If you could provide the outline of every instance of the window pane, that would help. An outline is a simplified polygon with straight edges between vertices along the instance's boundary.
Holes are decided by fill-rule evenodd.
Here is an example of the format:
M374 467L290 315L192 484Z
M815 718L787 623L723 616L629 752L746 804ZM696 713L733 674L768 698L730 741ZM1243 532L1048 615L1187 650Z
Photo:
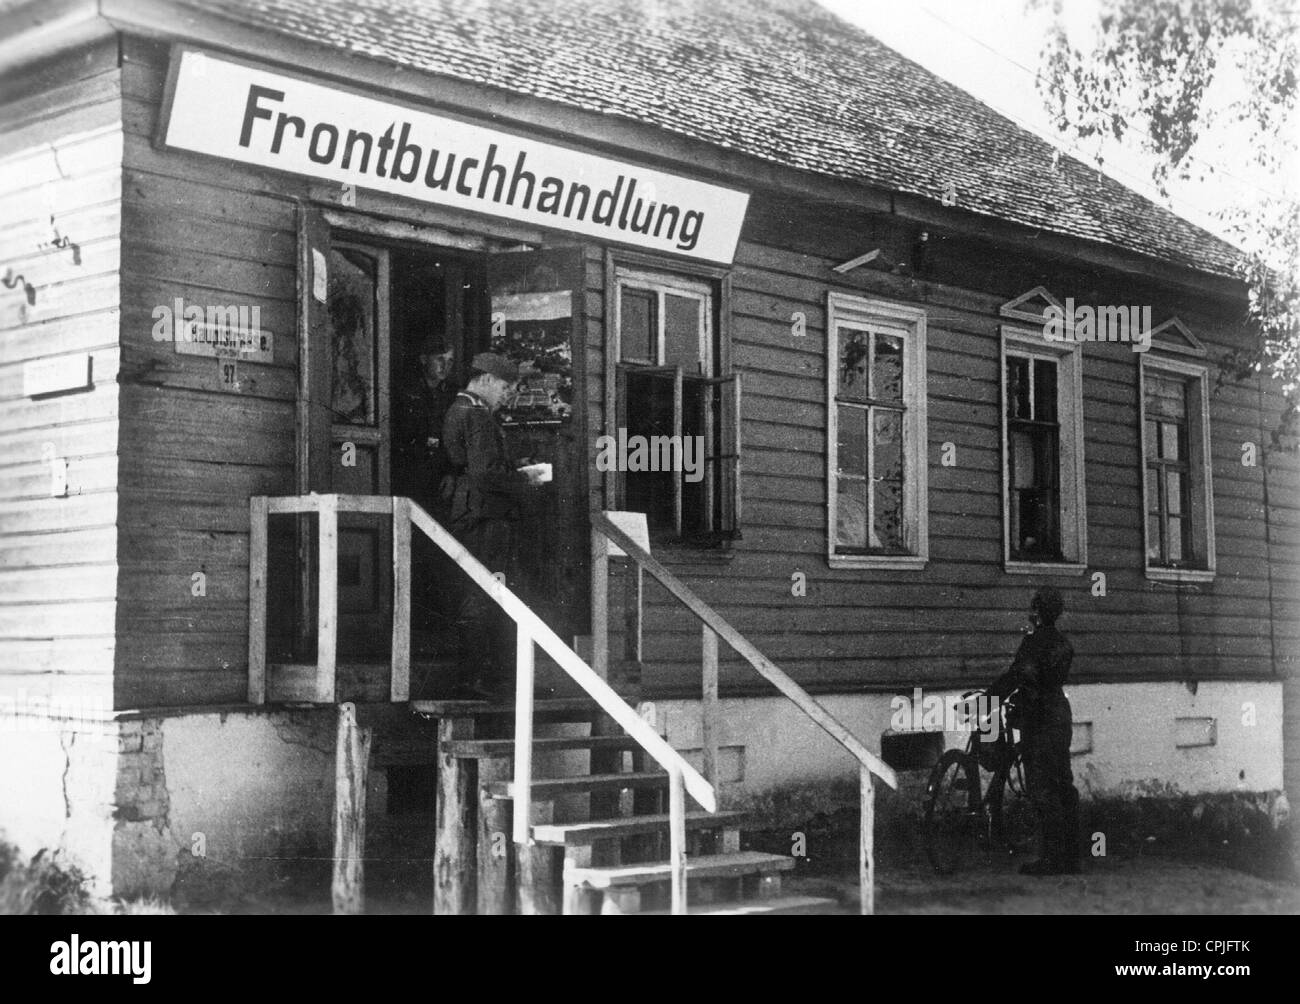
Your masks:
M1180 460L1179 437L1179 427L1174 423L1161 422L1160 427L1160 455L1164 460Z
M874 399L901 403L903 398L903 341L900 337L877 333L875 338L872 381L872 395Z
M686 374L702 373L701 336L702 321L701 314L701 300L664 293L664 365L680 365Z
M866 549L866 522L867 510L865 481L840 478L838 482L838 489L836 513L836 543L838 547Z
M874 515L871 547L899 551L902 547L902 481L878 480L873 484L874 500Z
M620 306L620 355L623 360L657 363L657 323L655 315L656 294L651 291L622 287Z
M1147 468L1147 482L1146 486L1147 494L1146 504L1148 512L1158 513L1160 509L1159 470L1155 468Z
M849 400L865 401L868 396L867 368L871 337L869 333L862 330L840 327L838 331L839 348L838 397Z
M1182 534L1183 520L1175 517L1170 517L1168 521L1169 530L1168 555L1170 563L1183 560Z
M865 477L867 473L867 442L866 433L867 409L848 406L839 406L837 410L838 437L837 468L840 472Z
M1167 481L1167 505L1170 515L1183 515L1182 492L1182 475L1175 471L1168 471L1166 475Z
M1158 447L1159 443L1157 422L1149 420L1145 424L1145 441L1146 457L1149 459L1154 459L1158 457Z
M1040 483L1039 473L1036 462L1037 456L1033 433L1024 429L1018 429L1011 432L1013 488L1018 489L1034 487Z
M1053 503L1049 493L1038 488L1016 492L1012 502L1016 505L1016 517L1015 524L1018 528L1017 556L1047 556L1054 550L1051 529L1053 522L1051 507Z
M1034 359L1034 419L1038 421L1055 422L1057 418L1057 364L1054 360Z
M333 248L329 254L327 307L331 331L333 358L332 394L333 422L357 425L372 425L378 420L375 411L376 337L375 333L377 264L373 257L351 249Z
M628 437L643 436L648 442L652 436L673 436L673 382L648 374L628 373L626 377L626 409ZM657 529L671 529L675 524L673 501L673 472L638 470L624 473L627 510L647 513L649 527ZM647 454L635 460L638 467L650 459Z
M1148 416L1157 416L1175 419L1185 418L1185 386L1180 380L1154 376L1147 374L1145 381L1146 393L1146 406Z
M1007 356L1007 399L1008 417L1012 419L1020 418L1029 419L1031 415L1029 396L1029 359L1021 357Z
M1147 525L1147 559L1157 563L1161 561L1161 523L1159 513L1155 511L1148 514Z
M874 476L877 480L901 480L903 475L902 442L902 413L881 408L873 409L875 433Z

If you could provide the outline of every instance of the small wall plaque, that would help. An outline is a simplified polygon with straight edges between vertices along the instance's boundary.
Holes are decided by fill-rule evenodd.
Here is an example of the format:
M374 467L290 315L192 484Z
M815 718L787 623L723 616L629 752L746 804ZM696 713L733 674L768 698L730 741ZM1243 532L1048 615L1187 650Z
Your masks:
M26 362L23 369L23 395L30 397L86 390L93 387L92 376L93 356L80 354L79 355L53 357Z

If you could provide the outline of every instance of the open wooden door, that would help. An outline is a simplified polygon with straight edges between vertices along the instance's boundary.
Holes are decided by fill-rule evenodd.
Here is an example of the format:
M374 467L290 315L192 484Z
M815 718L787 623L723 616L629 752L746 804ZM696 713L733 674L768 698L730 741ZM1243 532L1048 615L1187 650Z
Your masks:
M390 251L334 236L318 210L304 208L300 228L300 352L298 489L303 495L310 492L361 495L390 495L389 292ZM387 662L391 620L391 520L385 517L341 513L338 523L339 656L361 661ZM309 576L300 586L299 636L308 647L315 635L315 589L317 553L313 519L298 528L300 566Z
M587 512L585 458L579 415L582 373L575 371L575 357L582 366L584 261L581 247L499 252L486 257L490 298L490 328L482 348L504 355L520 365L520 381L516 392L497 413L515 458L553 464L554 482L532 495L520 519L518 554L521 596L564 638L586 632L589 600L587 527L582 516Z

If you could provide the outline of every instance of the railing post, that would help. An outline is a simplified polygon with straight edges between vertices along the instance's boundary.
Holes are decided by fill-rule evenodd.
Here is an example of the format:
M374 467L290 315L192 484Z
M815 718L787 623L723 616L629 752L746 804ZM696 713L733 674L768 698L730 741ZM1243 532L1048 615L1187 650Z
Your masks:
M513 840L516 845L527 846L531 844L531 798L533 710L534 639L520 623L517 627L517 659L515 725L515 758L513 814Z
M248 700L250 704L264 704L266 697L267 568L268 562L268 499L264 496L251 496L250 502L249 575Z
M717 791L719 787L718 751L719 744L718 681L718 635L706 624L702 624L702 699L701 704L702 726L702 765L705 779Z
M607 541L599 531L593 528L591 534L591 614L592 636L592 668L602 680L608 680L608 664L609 562Z
M861 826L860 841L860 914L871 916L874 912L874 801L873 778L870 770L864 763L860 768Z
M334 866L332 888L333 910L334 914L359 914L364 912L364 868L367 777L373 730L357 725L355 705L343 702L339 707L336 741Z
M337 495L320 496L319 513L319 559L317 663L317 700L321 703L334 703L336 698L337 621L338 613L338 518Z
M685 797L683 773L678 765L673 765L670 769L669 813L670 817L671 914L680 915L687 913Z
M410 695L411 564L411 540L410 499L394 497L392 517L393 547L393 611L392 616L390 697L393 702L406 702Z

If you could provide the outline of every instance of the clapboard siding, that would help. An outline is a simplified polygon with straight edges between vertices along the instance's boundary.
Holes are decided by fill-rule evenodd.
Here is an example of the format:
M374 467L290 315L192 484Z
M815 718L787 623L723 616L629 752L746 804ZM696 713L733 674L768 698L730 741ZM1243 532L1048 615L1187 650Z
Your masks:
M744 535L725 562L666 546L659 557L792 675L814 688L881 688L962 681L1013 653L1031 589L1049 580L1066 594L1078 679L1270 679L1278 661L1275 624L1300 632L1295 604L1283 609L1271 562L1286 568L1278 534L1300 524L1293 457L1270 468L1271 514L1265 519L1262 469L1241 466L1241 443L1266 441L1277 407L1260 409L1260 389L1251 381L1223 384L1210 400L1218 572L1215 582L1177 590L1148 581L1143 574L1138 379L1140 356L1127 346L1091 344L1082 348L1089 564L1084 576L1009 575L1003 571L999 358L1003 302L1038 284L1083 303L1151 303L1156 323L1177 313L1216 354L1242 337L1226 319L1229 309L1194 291L1158 289L1058 264L1044 276L1041 264L1002 259L975 267L955 249L935 270L944 281L920 281L863 268L841 278L830 267L865 250L849 224L824 223L813 252L806 237L765 225L762 201L757 199L732 272L732 351L745 386L742 413ZM826 294L832 290L923 308L927 315L927 361L930 564L919 572L833 570L826 564ZM688 693L699 690L699 628L664 590L647 588L644 626L647 685L652 693ZM588 260L588 369L603 373L604 260L595 254ZM724 682L753 688L755 674L724 658ZM604 387L590 386L586 398L593 415L603 414ZM613 626L621 630L623 589L615 583ZM807 576L807 596L792 596L791 575ZM1106 573L1106 596L1094 596L1092 572ZM956 467L939 464L945 443L956 446ZM791 334L792 313L805 314L806 335ZM593 484L593 507L605 505L600 484ZM1293 561L1297 533L1286 544Z
M155 150L151 144L165 79L166 49L127 39L122 69L125 143L123 217L121 546L118 615L117 701L126 707L241 700L246 692L248 591L248 497L253 494L291 494L294 488L295 406L297 391L296 308L296 208L292 196L304 193L300 182L271 177L225 163ZM153 340L154 310L182 298L186 304L259 306L262 327L273 334L273 363L239 362L239 389L222 388L216 359L177 353L173 344ZM193 575L203 573L205 595L194 596Z
M29 304L22 289L0 289L0 691L40 695L110 693L114 663L117 572L118 456L118 329L122 147L120 81L115 44L90 48L0 80L0 187L0 272L19 274L35 289L35 304ZM24 394L24 369L31 364L59 356L76 363L92 358L93 389L31 399ZM68 461L68 497L52 497L49 454Z
M1233 310L1207 290L1159 288L1067 261L1025 260L978 242L933 234L925 280L867 268L839 277L830 267L878 244L892 261L907 259L913 234L899 224L770 200L756 194L731 276L732 365L743 374L743 537L727 561L669 547L660 557L798 679L816 688L886 688L974 679L1014 650L1029 593L1044 578L1006 574L1002 568L1000 405L1000 304L1040 283L1081 303L1151 303L1157 323L1176 313L1216 352L1234 345ZM121 446L117 608L117 699L123 706L237 700L245 693L248 494L288 494L294 485L296 199L310 199L314 188L302 179L153 148L166 64L165 48L126 39L120 78L125 139L121 212ZM1272 677L1280 641L1300 636L1300 588L1294 586L1300 515L1294 458L1269 458L1270 511L1264 508L1265 471L1240 465L1242 442L1266 443L1276 399L1248 381L1223 385L1211 401L1219 574L1215 582L1181 590L1153 584L1143 576L1137 380L1141 358L1125 346L1091 345L1083 349L1090 574L1051 577L1066 593L1080 679L1255 679ZM826 294L830 289L923 308L927 314L930 565L917 573L831 569L826 565ZM257 304L276 341L272 364L240 364L240 389L222 390L214 360L179 354L151 338L152 310L178 297L194 303ZM647 686L652 693L698 689L699 629L660 588L650 586L646 598ZM595 438L605 430L605 260L602 248L587 246L581 299L587 336L578 391L587 417L588 470L594 470ZM106 247L114 238L94 211L112 197L97 180L98 201L74 209ZM754 674L724 652L723 679L728 686L754 685ZM0 515L39 485L26 471L0 499ZM43 351L36 338L0 346L0 365ZM86 449L87 472L106 482L112 448ZM409 218L445 223L452 215L407 204ZM591 506L604 508L603 478L589 477ZM68 328L91 352L115 344ZM69 275L55 286L84 282L83 300L108 292ZM807 597L791 596L793 573L807 575ZM1091 572L1105 572L1107 595L1093 596ZM613 628L621 627L622 588L615 584ZM806 336L791 335L791 314L805 314ZM205 574L207 596L192 595L191 575ZM957 467L940 466L946 443L956 446Z

